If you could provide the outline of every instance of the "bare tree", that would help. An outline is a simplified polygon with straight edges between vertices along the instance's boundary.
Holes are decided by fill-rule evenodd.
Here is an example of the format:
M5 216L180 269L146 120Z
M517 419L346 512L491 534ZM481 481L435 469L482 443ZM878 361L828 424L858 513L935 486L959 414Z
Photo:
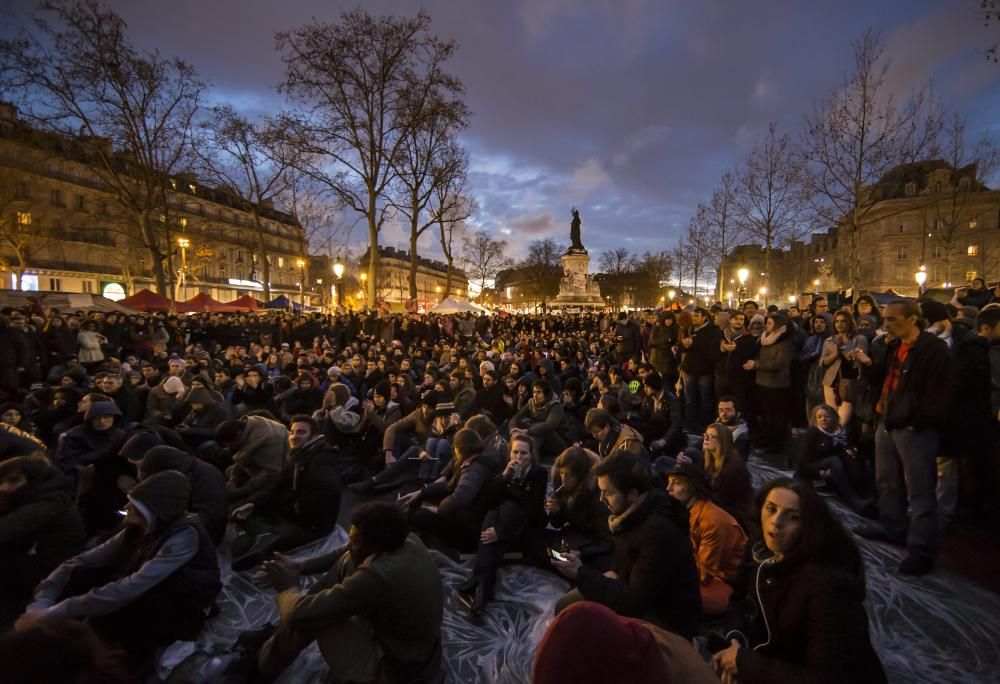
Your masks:
M673 272L673 261L668 251L652 252L647 251L642 256L636 258L633 281L633 295L637 306L646 307L656 307L665 287Z
M282 143L283 136L271 121L252 122L227 105L214 108L211 116L199 128L193 145L197 155L199 171L214 184L229 194L250 217L255 236L254 249L262 268L261 279L265 299L270 301L270 257L268 239L268 224L262 212L287 190L292 162L289 152Z
M717 300L723 301L724 278L728 270L729 254L735 247L744 243L747 238L745 226L739 219L739 212L737 200L737 189L738 179L732 171L725 171L708 204L699 206L697 223L706 231L705 240L711 247L708 258L717 275Z
M464 173L467 167L464 154L455 137L458 131L468 125L469 116L468 109L458 97L463 89L457 82L451 98L436 94L425 101L421 100L410 105L415 109L421 106L424 111L414 111L408 115L421 123L409 128L404 136L399 157L393 161L401 190L399 199L393 206L408 219L410 244L409 296L412 301L417 298L418 241L427 229L439 224L438 214L450 212L460 200L459 196L437 193L437 199L444 201L436 206L437 211L428 211L436 190L452 186L455 175Z
M690 275L693 280L692 286L693 294L697 299L699 292L699 281L705 279L711 268L713 243L712 243L707 229L698 221L705 217L699 213L691 219L688 231L682 243L682 248L685 253Z
M506 254L508 246L506 240L495 240L484 231L476 231L470 236L466 236L463 240L463 260L471 280L478 283L481 291L485 289L487 281L495 279L499 272L512 266L513 262Z
M0 89L16 93L18 106L35 125L78 142L104 187L130 216L129 229L150 255L157 288L162 294L170 293L164 261L170 266L170 221L165 220L170 177L186 168L192 124L205 86L190 65L179 59L165 59L156 52L141 53L130 43L123 19L94 0L62 3L43 3L41 11L32 18L36 35L25 29L14 39L0 41Z
M994 141L987 136L974 143L968 141L966 135L966 121L955 113L945 128L942 143L942 156L949 169L948 183L939 190L933 187L930 203L925 212L927 225L922 235L932 235L932 243L940 247L945 260L945 281L952 281L952 262L971 233L979 235L975 248L985 257L992 245L991 235L971 227L985 223L988 214L996 213L994 205L978 201L986 187L986 183L997 170L1000 157ZM921 261L926 261L926 253L921 253Z
M40 222L32 213L32 202L27 193L27 189L16 173L3 168L0 172L0 267L14 274L14 289L20 290L24 274L35 258L59 237L59 231L53 227L53 221Z
M524 269L529 292L536 301L541 301L544 309L548 300L556 296L563 273L561 257L566 251L566 246L558 243L550 237L530 242L528 253L520 264Z
M637 267L636 259L627 248L619 247L602 253L599 260L599 266L603 274L602 287L602 294L607 290L606 296L610 296L613 308L617 310L626 304L633 289L632 281Z
M469 194L466 186L467 180L468 156L464 149L455 147L461 164L447 177L447 181L436 185L430 210L437 223L439 242L447 263L446 284L446 291L450 293L454 269L456 243L464 245L465 222L476 210L475 200Z
M740 220L748 234L763 241L765 250L764 275L763 281L769 292L772 273L772 254L774 250L786 246L799 231L802 223L808 216L807 193L802 184L803 172L788 135L778 135L776 124L771 123L764 141L755 145L739 174L736 189L736 206Z
M838 225L841 245L846 244L849 286L855 295L862 285L862 257L867 244L862 238L867 227L884 217L884 213L873 214L873 210L884 198L882 193L872 191L873 187L897 166L915 161L933 153L941 122L939 113L927 89L917 92L899 106L892 93L887 92L886 75L890 65L884 54L884 46L878 34L868 30L854 45L854 68L841 85L807 117L807 129L800 148L806 172L801 176L818 215L827 225Z
M972 0L977 7L976 14L983 22L985 28L992 29L995 33L1000 26L1000 0ZM1000 63L1000 41L993 39L992 43L985 52L987 60L996 63Z
M303 153L300 169L328 186L341 204L367 219L369 250L369 299L372 306L377 302L379 233L392 208L389 195L398 175L392 161L400 158L409 132L423 123L412 114L424 111L424 105L436 94L455 91L459 81L445 72L442 65L456 50L455 42L443 42L429 34L430 17L421 11L414 18L374 17L359 8L341 14L339 24L316 21L294 30L277 34L277 46L283 53L286 75L280 88L299 109L282 123L298 150Z

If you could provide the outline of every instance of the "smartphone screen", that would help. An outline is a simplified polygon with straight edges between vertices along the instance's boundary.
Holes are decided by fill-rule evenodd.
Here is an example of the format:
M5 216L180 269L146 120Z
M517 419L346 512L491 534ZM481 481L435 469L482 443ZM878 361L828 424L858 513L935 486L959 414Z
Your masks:
M553 549L549 549L549 553L552 558L561 562L567 562L567 556L560 552Z

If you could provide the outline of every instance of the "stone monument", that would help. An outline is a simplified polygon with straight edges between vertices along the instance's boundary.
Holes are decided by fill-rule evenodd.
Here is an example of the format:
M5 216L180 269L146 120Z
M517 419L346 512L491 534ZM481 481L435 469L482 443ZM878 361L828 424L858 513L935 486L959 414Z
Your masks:
M564 310L602 308L606 305L601 295L599 286L589 273L589 255L581 240L581 221L578 210L574 207L571 212L572 216L570 235L571 245L565 254L561 257L563 272L558 295L549 305L553 308L559 308Z

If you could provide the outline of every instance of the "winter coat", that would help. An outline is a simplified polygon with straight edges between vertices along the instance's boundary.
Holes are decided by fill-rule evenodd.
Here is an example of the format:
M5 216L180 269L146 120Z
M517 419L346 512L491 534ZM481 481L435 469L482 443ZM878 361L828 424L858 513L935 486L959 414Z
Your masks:
M338 453L321 434L302 447L290 451L289 458L292 464L283 474L278 496L279 511L283 518L318 536L328 534L336 526L340 508L342 486L337 466Z
M747 541L747 536L737 520L722 508L710 501L703 499L699 499L693 503L689 511L690 536L693 549L696 556L700 582L703 586L707 586L717 579L731 585L735 582L741 568Z
M990 410L990 378L989 345L987 339L957 326L953 326L953 342L950 353L954 361L956 390L951 405L951 415L948 429L941 434L940 457L960 457L975 452L981 445L985 436L990 435L997 420Z
M558 398L553 395L540 407L536 406L534 399L528 401L514 416L509 423L513 426L519 428L525 428L527 433L534 438L542 439L549 434L561 432L563 425L563 407Z
M675 327L658 324L651 329L649 342L650 346L650 362L662 376L666 377L668 372L672 372L676 365L676 361L673 354L672 347L677 344Z
M191 486L191 492L187 510L199 517L214 544L219 544L223 539L228 521L228 505L225 478L217 468L178 449L165 449L158 456L154 468L149 468L146 460L140 462L141 475L144 479L164 470L175 470L187 476Z
M701 602L698 573L687 529L687 512L678 502L655 490L646 493L646 499L611 532L614 546L612 568L618 577L612 580L591 567L581 566L577 576L577 586L585 599L598 602L625 616L643 619L689 639L696 634L701 611Z
M503 423L511 414L511 406L506 403L503 399L504 393L504 387L499 382L488 389L482 389L477 392L475 404L473 409L474 413L481 413L488 412L492 421L499 425Z
M604 459L621 450L628 451L636 455L648 455L643 443L643 437L637 430L626 424L612 424L608 439L598 444L598 454Z
M29 464L28 483L9 500L10 507L0 516L0 564L16 570L3 576L17 576L23 586L32 588L61 563L81 551L86 537L83 522L76 506L76 489L74 483L49 463Z
M752 515L754 492L750 474L745 462L741 456L734 451L718 476L712 479L712 501L735 517L739 521L744 524L751 520Z
M716 363L721 353L720 345L722 338L722 332L713 322L708 322L700 328L692 330L690 334L693 343L683 351L683 358L681 364L681 368L686 375L698 376L714 374Z
M419 406L410 413L388 427L383 436L383 450L390 450L396 447L395 441L398 434L413 433L418 444L423 444L431 434L431 425L425 418L422 410ZM396 459L402 455L397 453Z
M54 461L64 472L68 472L79 466L91 464L111 454L114 448L124 440L125 431L115 425L104 431L94 430L90 421L97 416L110 415L117 415L116 422L120 421L120 411L113 402L98 402L91 404L83 423L65 433L59 438Z
M796 356L796 352L790 331L786 331L773 343L769 345L761 344L758 349L758 356L756 360L756 372L755 381L758 386L776 389L789 388L791 384L791 365Z
M105 357L100 344L106 341L103 335L96 331L81 330L77 336L77 343L79 347L78 357L81 363L91 363L103 361Z
M955 366L947 345L931 333L921 332L912 345L901 368L897 385L882 408L882 419L887 430L911 428L918 430L928 429L944 431L949 430L950 407L954 398L955 386ZM872 358L872 365L861 367L865 376L880 395L889 368L901 344L900 339L893 339L888 345L884 358Z
M768 559L751 571L747 581L749 598L757 607L747 635L748 643L739 649L736 660L740 684L833 684L843 682L881 684L887 680L879 658L871 644L867 617L863 604L865 593L863 575L830 564L801 559L778 562Z
M261 507L268 505L275 495L281 480L281 472L289 450L287 429L280 423L260 416L245 416L242 420L247 423L242 442L233 455L233 465L227 471L227 481L226 486L233 508L246 503L252 503Z

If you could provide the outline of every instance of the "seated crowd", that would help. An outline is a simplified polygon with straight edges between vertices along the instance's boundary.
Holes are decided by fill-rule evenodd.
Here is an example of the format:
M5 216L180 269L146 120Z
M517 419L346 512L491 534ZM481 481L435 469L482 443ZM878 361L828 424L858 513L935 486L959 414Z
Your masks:
M1000 414L1000 303L890 302L882 309L868 295L832 313L821 296L807 309L712 308L623 314L453 316L365 314L295 316L283 313L126 316L46 311L39 305L0 311L0 495L1 670L10 682L59 680L144 681L167 645L195 637L216 609L226 564L275 592L279 623L240 636L228 681L272 682L315 640L335 682L439 682L443 677L441 628L446 592L434 553L473 558L469 578L456 589L473 620L488 614L503 564L515 557L571 581L535 656L535 682L721 682L885 681L885 674L869 639L863 563L856 543L825 501L831 497L867 520L853 532L906 547L899 572L916 576L932 571L940 532L956 521L997 516L996 436ZM340 517L344 487L365 501L350 513L349 545L303 562L285 554L332 534ZM753 487L748 461L770 455L792 475ZM710 662L693 645L702 636ZM303 590L300 577L322 575Z

